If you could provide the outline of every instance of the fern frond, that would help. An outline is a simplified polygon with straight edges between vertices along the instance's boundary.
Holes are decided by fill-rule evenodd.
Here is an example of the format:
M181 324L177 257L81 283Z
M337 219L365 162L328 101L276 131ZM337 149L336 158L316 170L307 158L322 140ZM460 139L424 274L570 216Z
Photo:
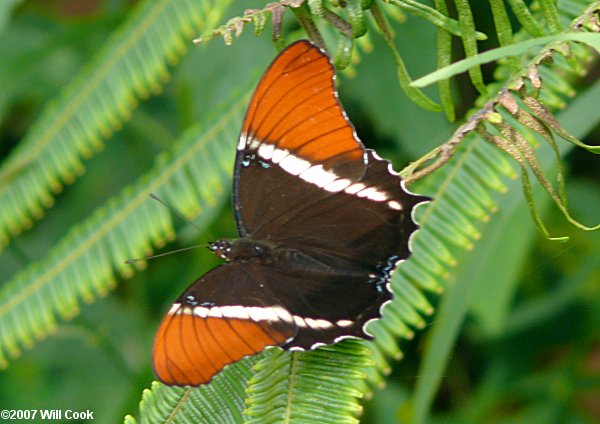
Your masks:
M8 242L11 236L19 233L43 215L45 209L53 204L55 194L60 191L65 183L71 183L84 171L83 161L99 151L112 132L120 128L140 100L160 91L165 81L169 78L168 65L177 62L187 49L188 41L196 31L212 25L220 18L229 1L162 0L141 2L127 21L118 29L97 56L62 92L56 100L48 104L31 130L0 168L0 204L10 206L0 208L0 248Z
M128 277L133 271L130 265L125 264L125 260L150 254L154 245L161 245L174 236L170 216L165 208L147 197L149 193L156 193L189 217L200 215L200 220L221 204L229 195L229 183L234 152L232 141L237 139L237 129L240 125L249 93L247 93L229 106L229 111L203 124L191 128L174 146L173 151L159 157L155 166L132 187L128 187L94 212L90 218L73 228L56 246L43 261L33 264L4 285L0 290L0 366L7 366L7 356L14 357L18 355L22 346L29 347L38 339L42 338L56 327L56 316L67 319L77 314L81 300L91 302L96 296L104 294L114 286L115 272Z
M355 340L347 340L340 343L334 348L330 346L307 352L285 352L277 349L254 366L256 372L249 382L247 391L248 395L245 423L281 422L308 423L318 422L323 423L357 423L361 407L358 401L363 395L365 373L363 368L372 364L365 344Z
M449 287L438 309L439 324L435 325L431 334L429 348L423 359L419 374L428 376L427 382L418 381L409 406L414 422L427 422L427 414L433 401L434 395L442 380L447 362L465 316L468 311L479 316L489 313L489 308L493 303L495 309L501 308L504 312L495 315L496 323L487 323L488 326L496 325L495 332L506 325L506 320L513 317L513 312L509 312L510 295L505 294L502 286L492 275L489 279L490 269L495 270L500 266L505 266L513 272L518 272L516 264L496 263L496 253L504 248L515 252L515 261L522 256L522 247L518 245L521 241L515 232L523 231L523 227L515 224L515 211L519 211L526 216L526 212L519 209L523 207L523 199L519 180L507 181L508 192L500 197L503 213L495 215L486 227L484 239L478 245L477 249L463 256L460 269L456 270L453 279L456 283ZM593 120L588 119L593 115L584 112L593 107L600 93L600 83L596 83L589 91L584 93L572 102L567 110L559 115L561 121L578 129L577 135L582 136L592 130L600 119L600 111L594 108ZM492 300L486 304L475 304L471 299L475 291L492 294ZM556 163L552 151L540 151L540 160L544 167ZM585 125L577 125L577 119L584 115L586 120ZM571 145L561 145L562 155L571 149ZM481 145L487 145L479 140L468 140ZM452 319L446 319L451 310ZM505 300L499 303L498 298Z
M279 0L267 4L263 9L246 9L242 17L236 17L232 18L225 24L210 30L201 36L193 40L197 44L208 41L219 36L223 37L225 44L230 46L233 42L233 36L239 37L243 32L245 24L253 23L255 28L255 35L259 35L263 33L268 19L270 16L274 30L274 40L276 37L277 27L281 25L281 19L286 7L295 8L301 4L303 0Z
M485 270L481 268L481 254L464 252L462 256L462 269L454 272L456 281L461 282L450 287L441 305L439 315L454 307L452 319L444 319L445 315L441 315L439 329L434 330L431 341L431 347L425 356L420 374L430 376L426 381L418 381L413 401L409 406L414 422L423 422L427 420L427 413L439 384L448 355L469 306L467 300L475 284L482 284L478 280ZM549 81L544 80L542 93L546 96L557 96L560 102L550 103L552 111L556 112L559 106L566 106L567 102L576 104L578 100L572 101L565 93L575 93L571 86L565 87L566 81L577 81L583 76L578 68L566 68L559 59L556 63L546 64L540 68L546 74L561 74L560 83L556 85ZM512 169L515 165L506 161L507 155L502 155L487 143L482 143L480 139L472 138L463 147L458 160L464 160L465 165L472 161L473 154L484 149L489 151L481 157L490 162L499 157ZM521 197L518 183L511 181L505 183L506 189L496 196L496 203L505 210L513 208ZM491 220L483 226L477 226L482 233L492 234L496 237L503 232L501 228L510 224L502 216L493 215ZM432 176L452 185L457 175L456 170L463 166L458 163L453 166L445 167ZM586 2L579 2L581 8L574 14L562 13L562 19L573 19L576 24L581 16L588 15L591 10L600 7L599 1L591 6ZM543 165L556 158L554 149L538 152ZM579 49L578 48L575 54L578 63L587 63L591 52ZM586 93L580 97L589 97L584 101L588 106L594 103L592 98L596 98L600 85L596 83L591 99ZM509 65L500 70L497 75L510 75ZM563 154L574 146L562 145L559 152ZM585 128L579 128L582 135L594 125L590 123ZM463 176L459 180L465 185L469 185L470 181ZM501 89L503 83L494 84L494 91ZM488 241L487 246L498 246ZM437 180L428 179L428 185ZM563 115L569 114L567 110ZM494 256L488 253L488 257Z
M244 406L246 384L252 373L251 368L258 361L259 356L245 358L232 365L227 367L227 373L221 373L214 377L210 384L197 388L170 387L155 381L150 388L144 391L140 405L140 423L144 424L183 423L181 424L212 423L233 424L243 422L243 417L242 413ZM133 424L139 422L133 417L129 415L125 417L124 423Z
M365 342L347 339L334 348L330 346L307 352L287 352L275 347L260 354L249 357L227 367L214 378L210 384L194 388L169 387L157 382L153 383L150 389L145 391L140 406L140 423L176 422L181 423L223 423L306 422L357 423L361 408L359 401L367 390L365 383L365 368L374 365ZM126 416L125 423L138 422L132 417Z

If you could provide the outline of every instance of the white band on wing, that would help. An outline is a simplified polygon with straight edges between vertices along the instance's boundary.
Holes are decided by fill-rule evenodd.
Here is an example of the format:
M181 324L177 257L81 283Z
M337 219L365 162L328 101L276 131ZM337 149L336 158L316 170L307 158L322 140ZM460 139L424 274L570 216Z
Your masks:
M169 314L183 314L196 316L202 318L210 317L225 318L250 319L254 321L278 321L293 322L292 316L287 310L280 306L260 307L248 307L239 305L227 306L212 306L212 307L181 305L181 303L174 303L169 311Z
M327 191L334 193L343 191L348 194L354 195L374 201L379 202L387 201L388 206L392 209L399 210L403 209L401 204L395 200L389 200L389 195L384 191L380 190L376 187L368 187L361 182L353 183L349 180L341 177L334 172L325 170L321 164L313 165L307 160L290 153L287 149L280 149L269 143L264 143L260 140L253 138L249 144L247 141L247 135L243 132L240 137L240 141L238 145L238 150L255 150L262 159L277 164L284 170L290 174L298 176L308 183L313 184Z
M347 327L351 326L355 323L350 320L338 320L334 323L324 319L317 318L303 317L296 315L291 315L287 310L280 306L258 307L253 306L249 307L238 305L216 306L211 307L182 305L181 303L174 303L169 310L169 314L183 314L195 316L202 318L212 317L218 318L248 319L256 322L265 321L273 322L274 321L294 322L298 327L305 328L310 328L314 330L326 330L335 327Z

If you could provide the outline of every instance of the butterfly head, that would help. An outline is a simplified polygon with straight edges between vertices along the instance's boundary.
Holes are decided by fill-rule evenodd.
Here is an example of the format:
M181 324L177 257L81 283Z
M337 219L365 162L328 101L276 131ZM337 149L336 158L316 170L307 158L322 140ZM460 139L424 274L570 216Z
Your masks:
M270 255L272 247L268 243L256 241L248 238L241 238L239 239L223 239L209 244L209 249L213 251L220 258L227 261L230 261L238 259L263 259Z
M230 255L232 250L232 246L233 240L228 240L222 239L224 240L219 240L215 242L211 242L209 245L209 249L215 253L217 257L226 260L231 260Z

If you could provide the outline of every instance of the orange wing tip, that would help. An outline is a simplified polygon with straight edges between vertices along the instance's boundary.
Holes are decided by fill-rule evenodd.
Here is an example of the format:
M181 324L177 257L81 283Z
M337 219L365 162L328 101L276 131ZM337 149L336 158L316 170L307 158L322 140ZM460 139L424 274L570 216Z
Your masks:
M281 345L292 339L296 332L296 328L288 322L263 320L257 321L240 318L206 316L202 317L198 314L183 312L192 308L179 308L177 313L169 313L160 326L153 346L153 365L156 376L165 384L181 386L185 385L196 386L207 383L226 366L246 357L260 352L267 347ZM265 311L263 315L270 315Z
M346 178L356 179L362 175L365 165L361 160L364 154L364 147L358 138L338 99L337 91L334 84L335 70L328 57L321 49L307 41L300 41L291 45L276 58L266 72L257 87L249 105L242 129L238 149L259 150L267 144L288 152L315 165L321 164L326 170L339 171Z

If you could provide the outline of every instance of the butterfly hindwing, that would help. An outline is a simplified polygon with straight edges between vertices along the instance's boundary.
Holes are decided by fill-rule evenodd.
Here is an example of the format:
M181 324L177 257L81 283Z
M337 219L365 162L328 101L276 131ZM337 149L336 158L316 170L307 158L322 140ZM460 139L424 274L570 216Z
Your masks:
M266 347L280 345L289 341L295 336L297 329L289 312L279 305L260 289L260 282L256 281L238 264L232 263L217 267L192 284L172 306L160 325L155 340L153 350L153 364L156 375L166 384L183 385L197 385L206 383L225 366L246 356L260 352Z
M321 268L308 256L302 257L296 256L294 262L287 263L288 269L260 267L255 268L262 281L270 281L274 283L265 285L272 297L277 298L291 315L297 328L297 332L293 339L281 346L285 349L301 348L307 350L325 344L332 344L344 337L372 338L365 330L365 323L380 316L380 306L391 299L391 293L387 290L385 279L367 281L363 273L354 273L330 272L325 268Z

